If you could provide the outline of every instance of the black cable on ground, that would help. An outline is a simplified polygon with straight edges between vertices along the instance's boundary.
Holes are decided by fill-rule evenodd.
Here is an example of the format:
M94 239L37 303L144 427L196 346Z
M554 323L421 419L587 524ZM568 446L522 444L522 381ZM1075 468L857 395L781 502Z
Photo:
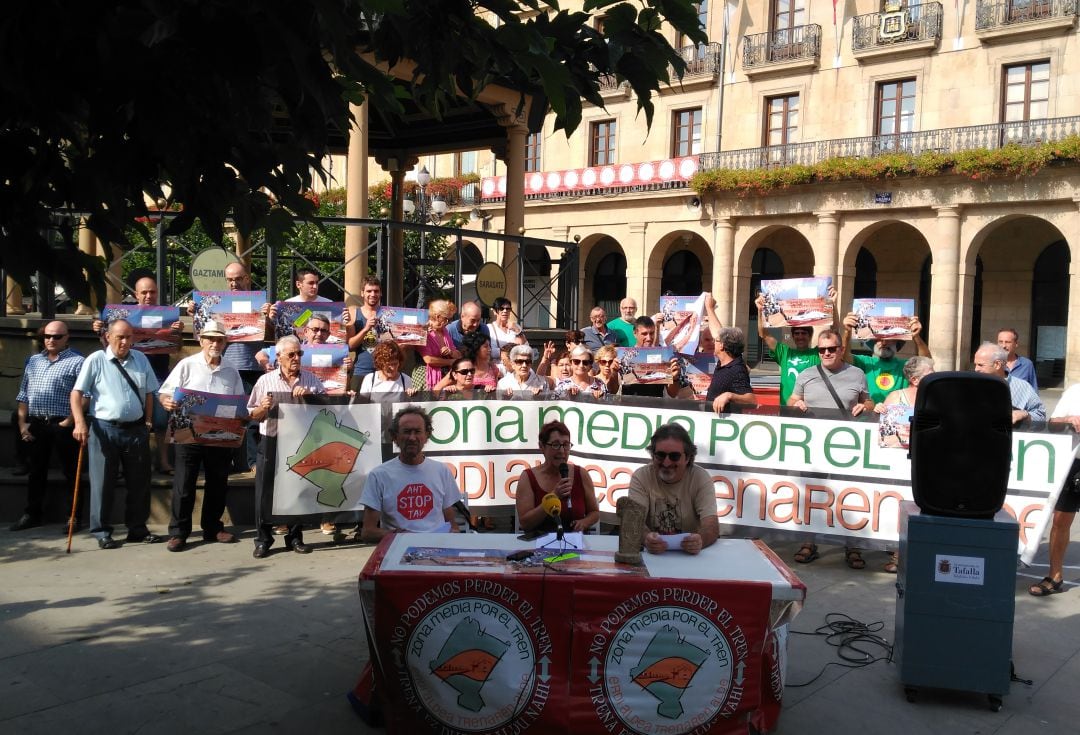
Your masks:
M794 688L808 686L822 676L828 667L835 666L846 668L861 668L880 661L892 661L893 647L884 637L875 634L884 629L884 623L880 621L865 624L843 613L828 613L825 618L825 623L811 632L791 631L793 635L825 636L826 643L837 648L837 655L843 662L829 662L810 681L794 684L788 683L786 687ZM874 649L884 650L883 656Z

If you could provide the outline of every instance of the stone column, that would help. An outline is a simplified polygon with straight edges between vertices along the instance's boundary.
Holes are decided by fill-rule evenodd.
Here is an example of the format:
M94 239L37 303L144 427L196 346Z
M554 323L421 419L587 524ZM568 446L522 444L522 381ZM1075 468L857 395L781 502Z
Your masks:
M523 121L517 121L507 126L506 181L506 196L504 214L504 233L512 236L524 234L524 173L527 139L529 132ZM507 287L507 297L511 300L515 313L521 313L521 306L519 300L523 256L517 243L506 241L503 246L502 262L506 277Z
M626 296L635 299L638 305L638 316L655 314L655 304L650 305L649 296L651 281L655 279L648 269L647 255L648 251L645 240L648 222L629 222L628 227L629 237L624 250L627 260L626 283ZM659 297L658 287L655 294Z
M80 222L79 233L79 250L84 254L91 257L97 256L98 251L98 244L97 239L93 232L86 225L86 218L82 218ZM92 316L98 313L93 303L80 303L77 304L74 314L80 316Z
M814 276L832 278L834 287L839 291L841 285L838 278L839 230L839 220L835 211L822 211L814 213L817 218L816 229L817 242L812 246L815 258L814 269ZM840 299L840 303L846 303L851 300Z
M347 162L346 205L346 216L352 218L368 218L368 185L367 162L368 155L367 120L367 104L349 105L354 121L349 134ZM367 253L368 239L368 227L347 226L345 237L344 297L347 303L354 306L360 304L361 284L368 271Z
M121 261L122 251L117 247L103 241L99 241L101 254L109 265L106 274L106 304L116 304L122 301L124 294L124 286L122 274L122 265Z
M716 313L724 325L735 324L734 303L734 226L732 217L718 217L713 220L714 240L714 258L711 291L716 304Z
M1072 255L1070 259L1070 271L1068 313L1067 324L1072 325L1080 324L1080 192L1073 197L1074 207L1067 227L1063 233ZM1080 380L1080 340L1075 337L1070 329L1066 331L1065 375L1065 386L1071 385Z
M958 320L959 290L959 274L961 239L960 205L946 205L933 208L937 211L937 242L932 251L931 284L931 306L933 313L929 333L926 337L937 371L960 369L957 347L962 339Z

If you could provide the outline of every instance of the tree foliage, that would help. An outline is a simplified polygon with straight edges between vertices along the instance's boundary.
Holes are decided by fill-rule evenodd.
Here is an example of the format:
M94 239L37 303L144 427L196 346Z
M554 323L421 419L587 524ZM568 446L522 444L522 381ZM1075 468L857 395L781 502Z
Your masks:
M86 299L88 282L98 286L103 263L78 252L73 241L51 248L46 233L58 212L88 215L89 226L104 240L129 248L128 229L147 213L146 200L182 204L181 214L170 222L170 235L186 231L197 218L211 240L222 241L224 220L231 216L243 235L264 227L273 244L293 229L292 215L313 216L313 202L303 196L323 170L330 130L346 131L351 122L348 104L367 97L383 111L402 114L402 98L412 98L422 111L441 116L456 95L471 97L492 81L508 84L549 102L559 128L572 132L580 122L582 99L601 106L599 76L612 73L631 84L648 122L652 117L652 99L673 69L679 77L686 66L660 30L665 21L695 42L706 41L691 0L585 0L582 11L562 10L554 0L86 0L79 3L41 0L9 4L0 13L0 259L7 272L24 281L35 269L49 272L77 298ZM414 61L416 71L406 86L395 85L378 65ZM602 32L593 27L597 13L605 16Z

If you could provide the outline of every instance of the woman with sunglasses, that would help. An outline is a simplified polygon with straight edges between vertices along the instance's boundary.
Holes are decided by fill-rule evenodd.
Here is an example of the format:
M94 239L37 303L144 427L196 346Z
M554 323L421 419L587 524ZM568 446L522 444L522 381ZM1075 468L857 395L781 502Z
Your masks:
M476 391L475 380L476 369L473 361L466 357L460 357L453 362L446 376L438 385L435 390L447 394L454 393L466 398L473 396Z
M492 361L492 352L490 342L483 334L478 331L463 334L461 348L462 356L470 359L476 371L474 378L474 387L493 391L501 375ZM446 377L452 380L452 375Z
M504 297L495 298L492 308L494 318L488 325L488 330L490 337L490 345L493 353L497 352L505 344L515 343L517 335L521 332L520 325L511 321L512 315L512 306L510 300Z
M599 520L599 510L593 483L588 473L579 466L568 463L571 448L570 429L560 421L551 421L542 426L539 433L539 447L545 461L536 469L526 469L519 479L516 494L516 512L520 529L527 531L538 530L554 531L556 527L554 520L546 514L542 506L544 497L552 493L559 499L561 506L560 519L567 530L584 532L593 527ZM565 477L560 471L565 465L566 471Z
M598 377L608 390L609 394L621 392L621 384L618 378L617 367L617 350L615 346L609 344L602 347L595 352L594 357ZM615 390L611 391L614 385Z
M593 357L591 352L583 345L579 345L570 353L571 373L570 377L558 380L554 388L555 395L560 398L582 394L590 394L595 398L600 398L608 393L607 387L602 380L592 374Z

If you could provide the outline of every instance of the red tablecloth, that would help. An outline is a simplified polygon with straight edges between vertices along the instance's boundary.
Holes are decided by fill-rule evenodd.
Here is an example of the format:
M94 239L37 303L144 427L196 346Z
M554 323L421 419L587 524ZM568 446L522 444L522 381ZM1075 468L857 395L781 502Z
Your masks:
M738 553L760 556L764 579L714 579L725 555L717 548L706 559L679 555L690 573L707 570L706 578L657 577L613 563L610 550L588 551L562 562L506 564L505 553L522 545L511 536L472 537L470 549L454 548L464 537L442 536L443 548L430 545L434 536L385 538L360 576L376 685L390 733L679 733L746 733L750 724L763 731L775 725L782 693L782 641L774 630L796 612L806 588L765 546L751 542Z

